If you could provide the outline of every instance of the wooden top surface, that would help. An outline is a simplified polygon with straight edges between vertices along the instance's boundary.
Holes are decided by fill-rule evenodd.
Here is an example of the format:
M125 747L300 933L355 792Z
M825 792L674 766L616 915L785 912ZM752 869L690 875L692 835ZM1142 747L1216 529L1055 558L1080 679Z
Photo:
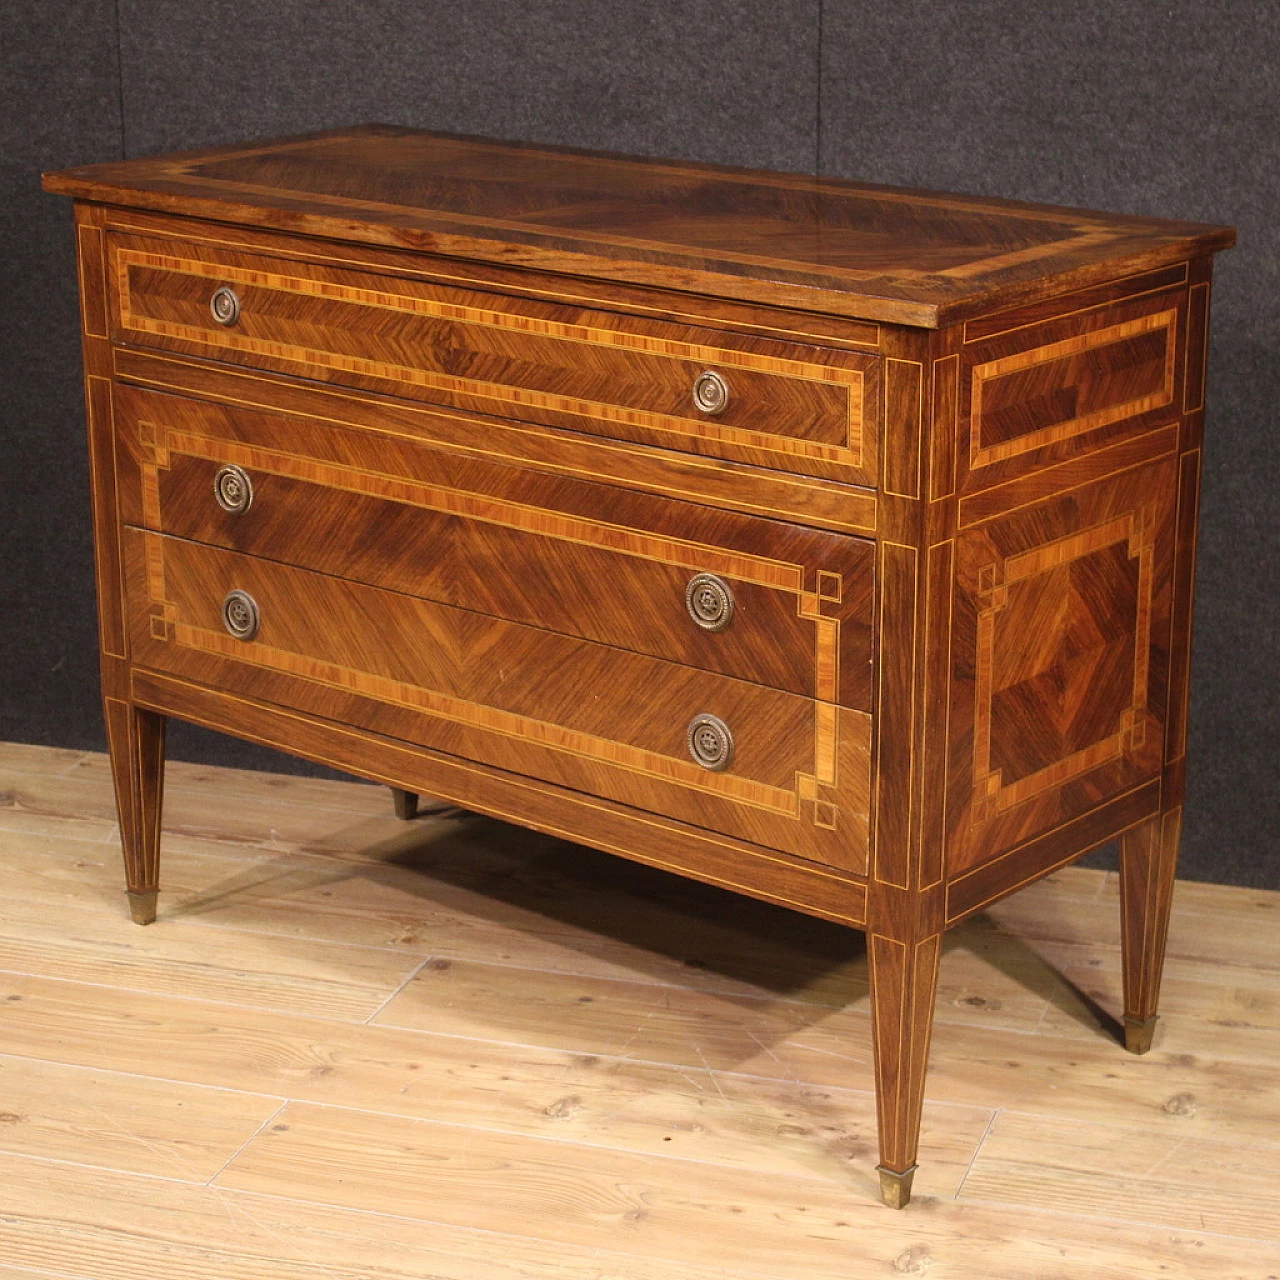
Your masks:
M307 136L70 169L45 175L45 190L78 198L553 271L874 320L931 327L1229 246L1236 239L1231 228L870 185L834 179L517 144L380 125L370 125Z

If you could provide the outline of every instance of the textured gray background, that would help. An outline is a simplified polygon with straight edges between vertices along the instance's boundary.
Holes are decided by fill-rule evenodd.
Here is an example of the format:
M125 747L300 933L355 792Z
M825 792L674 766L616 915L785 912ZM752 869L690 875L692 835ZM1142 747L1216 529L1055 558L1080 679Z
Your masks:
M7 508L0 576L0 739L102 748L69 203L39 193L41 169L375 119L513 138L804 171L1237 224L1241 247L1219 259L1215 293L1184 876L1280 888L1273 813L1280 791L1280 736L1277 732L1277 467L1273 442L1280 391L1280 8L1202 0L1024 5L1008 0L871 3L866 0L450 0L275 0L24 0L5 3L0 56L0 216L4 224L0 462ZM310 765L177 725L170 748L174 757L311 772Z

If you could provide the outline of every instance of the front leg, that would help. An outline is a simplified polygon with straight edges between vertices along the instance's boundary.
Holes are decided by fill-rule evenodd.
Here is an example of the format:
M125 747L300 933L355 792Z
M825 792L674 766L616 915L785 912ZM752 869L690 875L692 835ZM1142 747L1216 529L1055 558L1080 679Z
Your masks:
M911 942L869 933L867 946L880 1149L879 1173L882 1199L891 1208L903 1209L909 1201L916 1161L941 949L941 934Z
M1125 1045L1131 1053L1146 1054L1152 1043L1167 938L1180 837L1181 808L1154 816L1120 837L1120 878Z
M166 717L109 696L103 702L116 799L131 916L137 924L150 924L156 916Z

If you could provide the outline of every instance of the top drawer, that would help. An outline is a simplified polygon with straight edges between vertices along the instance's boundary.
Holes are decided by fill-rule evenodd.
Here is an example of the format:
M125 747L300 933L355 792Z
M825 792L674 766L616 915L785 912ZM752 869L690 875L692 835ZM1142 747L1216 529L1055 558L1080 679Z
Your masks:
M176 350L462 408L864 485L874 484L879 394L877 357L592 309L153 236L111 233L109 247L113 337L122 342Z

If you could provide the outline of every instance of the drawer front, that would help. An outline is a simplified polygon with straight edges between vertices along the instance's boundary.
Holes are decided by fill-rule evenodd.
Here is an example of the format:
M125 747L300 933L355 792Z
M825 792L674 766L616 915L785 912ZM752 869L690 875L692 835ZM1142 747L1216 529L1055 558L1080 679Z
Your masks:
M278 563L130 528L125 531L126 594L132 660L144 666L529 775L859 873L867 863L870 717L865 713L527 626ZM704 753L732 744L726 767L712 770L693 760L690 735Z
M416 442L303 417L230 406L118 384L114 392L121 516L126 523L279 561L846 706L870 710L873 545L870 541L455 455ZM251 498L242 510L218 496L217 483L228 471Z
M120 342L171 349L508 417L861 484L875 484L879 361L873 356L725 332L537 299L521 298L158 237L113 233L108 239L113 335Z

